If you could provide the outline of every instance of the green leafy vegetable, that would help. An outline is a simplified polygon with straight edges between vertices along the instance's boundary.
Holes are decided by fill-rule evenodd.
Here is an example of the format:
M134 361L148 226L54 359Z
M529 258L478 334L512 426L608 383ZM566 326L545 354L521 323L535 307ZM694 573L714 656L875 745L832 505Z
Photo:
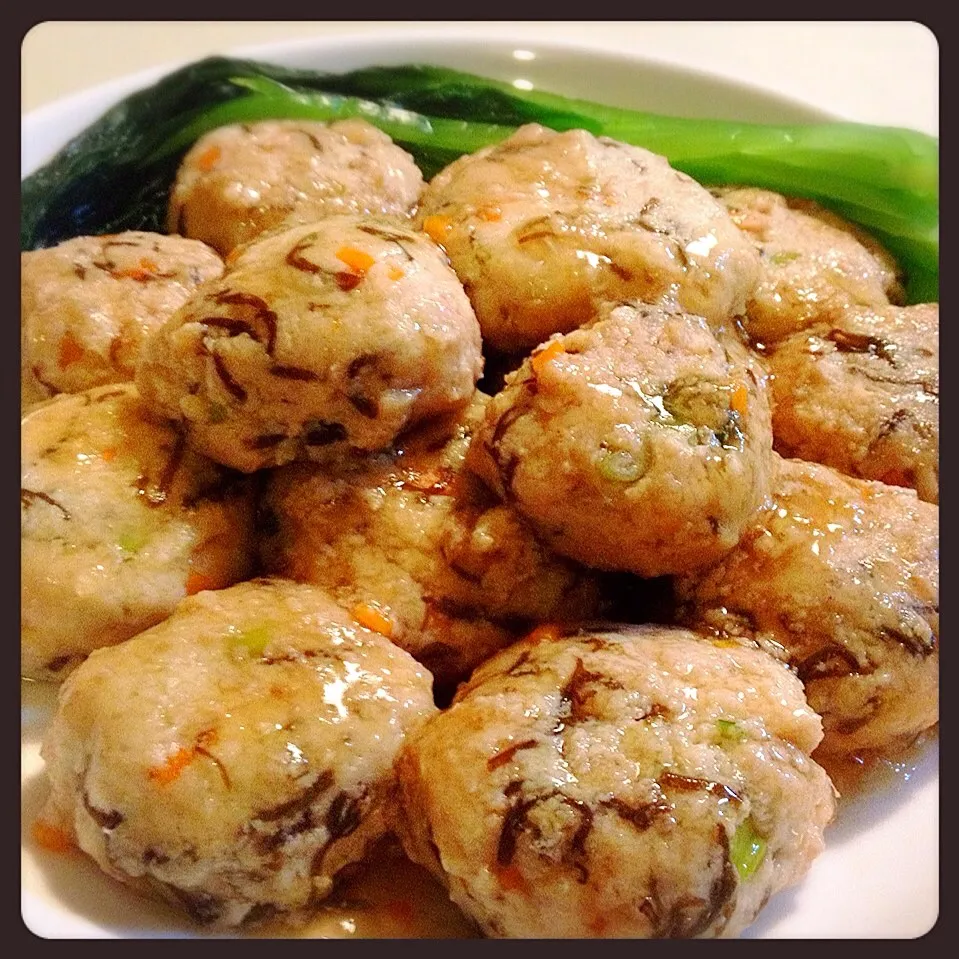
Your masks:
M870 232L896 256L907 273L909 302L938 300L939 218L939 139L912 130L844 122L779 125L673 117L598 104L538 90L520 91L505 83L450 69L417 65L369 68L339 75L286 68L252 61L212 57L176 71L152 86L121 101L22 184L21 249L49 246L71 236L133 229L162 230L168 190L183 154L200 135L222 124L285 117L330 120L359 116L378 126L412 154L428 179L458 156L506 138L520 124L535 121L559 131L578 127L665 155L673 166L707 185L746 184L817 200Z

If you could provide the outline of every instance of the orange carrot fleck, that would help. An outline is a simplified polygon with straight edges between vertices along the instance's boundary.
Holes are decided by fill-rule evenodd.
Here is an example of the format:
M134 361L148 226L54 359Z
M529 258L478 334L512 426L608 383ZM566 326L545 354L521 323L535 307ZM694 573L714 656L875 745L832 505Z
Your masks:
M221 150L217 145L212 145L197 158L197 164L202 172L209 172L220 158L221 154Z
M158 265L153 261L147 258L141 258L137 266L122 270L113 271L112 275L117 278L130 278L140 282L147 280L154 276L159 270Z
M514 891L526 894L530 891L527 881L518 867L513 865L503 867L497 865L495 872L500 885L505 890Z
M185 767L191 763L196 757L195 749L180 748L161 765L152 767L148 771L148 777L161 785L168 785L177 779Z
M528 641L535 643L547 641L555 641L563 637L563 631L559 625L546 623L537 626L524 638Z
M117 447L106 447L101 452L102 459L106 462L112 462L116 458L117 452Z
M361 603L354 607L352 615L361 625L373 631L381 634L389 638L393 633L393 621L377 605L369 603Z
M745 384L738 384L733 391L730 400L730 408L744 417L748 408L748 392Z
M217 584L215 579L211 576L197 571L191 571L186 580L185 587L187 595L193 595L201 591L215 589Z
M52 852L62 853L72 851L75 847L72 837L67 831L42 819L36 819L33 823L31 829L32 838L40 847Z
M442 244L452 229L452 222L449 217L438 215L430 215L425 218L423 222L423 230L438 244Z
M488 222L496 222L502 219L502 212L500 208L496 207L482 207L477 212L477 216L482 219Z
M70 365L82 359L85 352L83 347L70 331L67 331L60 340L58 356L58 364L60 369L64 369Z
M531 365L534 373L539 374L548 363L564 352L561 340L552 340L542 348L532 354L531 361Z
M357 273L364 273L372 267L376 261L374 257L364 251L351 247L345 246L336 251L336 257Z
M397 266L391 265L389 269L388 275L390 279L396 281L402 278L405 274L403 270Z

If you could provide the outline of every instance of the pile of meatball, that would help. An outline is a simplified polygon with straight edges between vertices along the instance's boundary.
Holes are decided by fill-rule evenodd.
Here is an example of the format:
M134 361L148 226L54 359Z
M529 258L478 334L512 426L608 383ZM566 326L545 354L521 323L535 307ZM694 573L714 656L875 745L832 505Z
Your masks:
M60 686L42 750L50 791L43 817L112 876L218 930L307 915L388 836L435 875L481 934L493 937L736 937L774 894L801 879L822 849L838 795L819 759L894 753L938 723L938 303L905 306L900 267L870 236L814 203L747 186L708 189L648 150L584 132L525 125L504 141L456 160L427 183L410 156L365 120L321 123L281 120L218 128L187 152L169 196L167 231L80 237L22 255L22 675Z

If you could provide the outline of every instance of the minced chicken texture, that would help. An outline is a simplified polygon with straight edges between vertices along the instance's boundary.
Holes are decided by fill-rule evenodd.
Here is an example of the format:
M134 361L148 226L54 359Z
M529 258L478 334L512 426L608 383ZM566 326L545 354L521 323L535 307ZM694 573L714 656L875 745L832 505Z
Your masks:
M83 850L111 875L187 908L198 921L233 927L248 916L304 909L325 897L342 867L363 857L367 848L385 832L384 803L391 790L395 757L406 736L434 712L429 674L394 643L356 623L342 608L315 586L261 578L192 597L164 622L124 644L92 655L63 686L57 714L42 747L53 790L46 816L70 830Z
M770 895L801 877L823 847L823 830L834 813L833 789L827 774L809 757L822 738L820 719L805 702L801 682L782 664L762 651L723 647L700 635L674 627L630 627L618 631L533 636L496 655L477 670L445 711L434 716L407 741L398 764L404 818L399 831L410 857L432 869L449 887L451 897L491 936L531 938L676 938L734 936L750 923Z
M567 332L593 319L603 302L638 299L651 303L669 301L718 323L741 311L758 275L759 257L720 204L701 185L650 151L576 129L558 133L537 124L526 124L506 140L456 160L429 182L417 211L416 221L444 247L474 306L487 343L499 351L529 350L555 332Z
M63 679L91 650L121 642L168 617L186 595L208 589L220 589L249 577L255 568L254 489L249 479L204 457L188 447L181 432L142 403L133 384L121 383L56 397L31 408L21 425L21 674L36 679Z
M901 270L875 239L816 204L745 186L708 189L649 151L588 133L525 125L503 142L455 161L425 185L410 156L363 120L330 125L285 120L214 130L186 155L170 197L168 236L85 237L22 258L24 389L43 399L22 419L22 675L63 684L42 751L51 790L44 820L112 876L229 934L316 913L388 833L445 887L471 927L493 937L736 937L781 890L800 881L828 839L837 796L818 758L887 756L938 724L938 304L903 305ZM78 373L91 369L115 381L95 386ZM164 294L142 314L140 295Z
M202 241L141 231L127 231L103 237L76 237L49 248L21 253L21 403L23 407L62 392L70 393L110 383L133 380L140 349L149 334L173 314L204 281L221 276L224 266L220 256Z
M222 126L202 136L184 157L170 195L166 221L170 232L201 240L227 257L238 247L275 228L313 222L331 215L351 214L408 219L424 187L423 178L412 157L365 120L357 118L327 124L291 119Z

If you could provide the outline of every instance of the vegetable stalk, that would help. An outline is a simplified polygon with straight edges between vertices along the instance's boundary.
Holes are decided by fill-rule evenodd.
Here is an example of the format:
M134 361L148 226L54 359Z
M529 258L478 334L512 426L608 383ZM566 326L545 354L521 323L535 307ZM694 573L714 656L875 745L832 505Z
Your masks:
M65 147L48 164L21 182L21 249L49 246L72 236L132 229L162 230L168 192L183 154L201 134L222 125L274 118L299 118L323 121L361 117L381 129L412 154L427 179L461 155L504 140L522 123L537 122L557 130L581 128L665 155L671 165L707 185L751 185L817 201L869 231L897 257L906 273L909 303L938 300L939 216L938 139L913 130L845 122L779 125L666 116L604 105L541 91L519 91L505 83L449 69L411 65L372 68L339 75L296 70L251 61L212 57L170 74L153 87L124 99Z

